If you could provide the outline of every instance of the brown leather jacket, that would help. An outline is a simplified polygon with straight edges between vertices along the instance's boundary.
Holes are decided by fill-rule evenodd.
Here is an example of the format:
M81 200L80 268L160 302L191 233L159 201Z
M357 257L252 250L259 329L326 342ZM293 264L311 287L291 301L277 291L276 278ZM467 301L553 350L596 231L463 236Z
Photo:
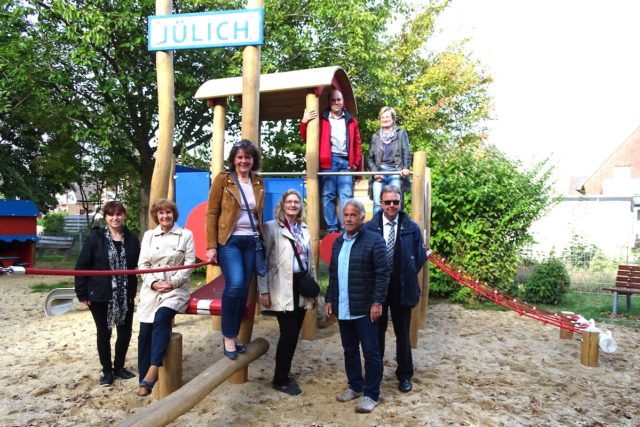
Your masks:
M210 189L206 214L206 225L207 249L217 248L218 244L226 244L236 225L240 214L241 208L244 204L243 198L237 185L232 176L227 172L221 172L215 178ZM259 231L262 232L262 213L264 205L264 185L262 179L251 172L251 177L256 203L256 212L258 219L258 224L255 224Z

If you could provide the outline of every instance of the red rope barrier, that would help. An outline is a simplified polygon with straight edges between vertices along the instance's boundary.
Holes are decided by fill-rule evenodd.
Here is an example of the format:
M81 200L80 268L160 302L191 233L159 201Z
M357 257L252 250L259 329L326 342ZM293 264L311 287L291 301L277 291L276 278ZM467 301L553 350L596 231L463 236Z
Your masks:
M123 275L144 274L171 271L194 268L205 266L211 264L210 262L202 262L197 264L172 267L167 267L151 269L137 270L60 270L48 269L24 268L24 274L39 275L70 276L104 276Z

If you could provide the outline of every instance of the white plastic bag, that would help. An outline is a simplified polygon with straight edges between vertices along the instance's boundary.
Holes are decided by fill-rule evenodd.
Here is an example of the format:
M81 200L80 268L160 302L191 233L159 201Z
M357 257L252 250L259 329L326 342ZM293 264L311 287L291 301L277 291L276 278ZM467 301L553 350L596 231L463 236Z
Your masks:
M611 331L607 330L601 330L599 337L599 349L605 353L614 353L617 349L617 344L613 336Z

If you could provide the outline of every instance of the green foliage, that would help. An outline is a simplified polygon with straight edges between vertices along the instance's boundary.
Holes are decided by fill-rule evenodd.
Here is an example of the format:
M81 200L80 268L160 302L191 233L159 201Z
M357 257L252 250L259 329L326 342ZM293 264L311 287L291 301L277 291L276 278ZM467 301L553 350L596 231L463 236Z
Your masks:
M50 213L42 218L42 224L44 228L44 233L64 233L64 219L66 215L63 213Z
M569 246L562 251L562 258L566 264L576 267L588 267L598 251L598 248L593 244L588 244L583 237L573 234L571 241Z
M526 281L524 288L524 299L530 303L558 304L562 301L565 294L569 289L570 285L570 279L564 264L559 259L551 258L542 262L536 266L531 277Z
M470 143L449 150L445 155L434 159L432 170L432 232L431 248L480 279L507 292L512 292L517 268L520 262L519 250L533 240L528 230L535 220L541 217L552 204L551 189L548 182L551 169L542 162L530 170L523 169L519 163L510 161L500 151L477 144ZM452 280L437 272L434 276L437 285L432 288L435 293L447 296L459 288Z

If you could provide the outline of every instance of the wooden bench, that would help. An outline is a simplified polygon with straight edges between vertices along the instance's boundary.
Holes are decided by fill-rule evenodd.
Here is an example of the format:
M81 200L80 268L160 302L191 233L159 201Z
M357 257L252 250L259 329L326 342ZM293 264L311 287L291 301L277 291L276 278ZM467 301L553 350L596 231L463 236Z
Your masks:
M52 250L59 251L63 252L64 259L66 260L71 249L74 241L74 237L64 236L53 236L41 235L36 243L36 252L38 256L42 256L47 250Z
M631 296L634 294L640 294L640 265L619 265L614 288L603 288L603 291L613 292L612 314L617 315L618 297L620 295L626 295L627 299L627 311L631 311Z

